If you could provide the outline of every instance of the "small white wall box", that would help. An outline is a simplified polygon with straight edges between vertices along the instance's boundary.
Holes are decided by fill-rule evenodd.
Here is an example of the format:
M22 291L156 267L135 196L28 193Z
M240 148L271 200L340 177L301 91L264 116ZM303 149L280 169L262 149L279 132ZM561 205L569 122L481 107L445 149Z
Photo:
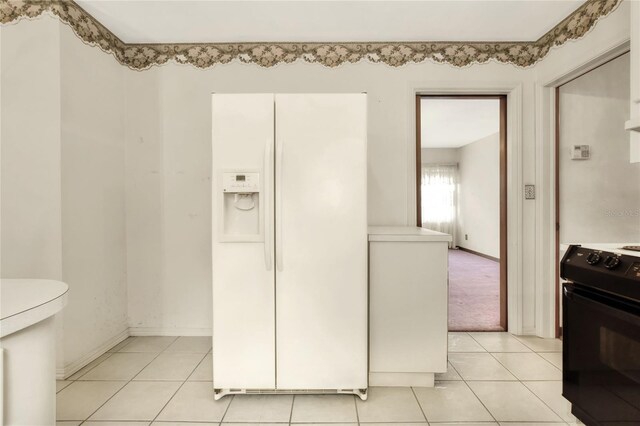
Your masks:
M586 160L590 158L590 145L573 145L572 149L571 150L571 159L574 160Z

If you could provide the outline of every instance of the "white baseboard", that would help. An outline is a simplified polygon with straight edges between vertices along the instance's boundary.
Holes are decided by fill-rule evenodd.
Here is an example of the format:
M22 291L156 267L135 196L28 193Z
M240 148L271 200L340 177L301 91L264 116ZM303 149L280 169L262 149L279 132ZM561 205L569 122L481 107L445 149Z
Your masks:
M108 340L98 347L81 357L67 364L62 368L56 368L56 380L62 380L70 376L85 366L105 353L114 346L130 336L212 336L212 332L211 328L179 328L135 327L125 327L122 331Z
M62 380L70 376L85 366L105 353L114 346L126 339L129 335L129 327L124 327L121 332L112 337L96 348L85 355L67 364L62 368L56 368L56 380Z
M129 327L129 335L132 336L212 336L212 328L176 328L154 327Z

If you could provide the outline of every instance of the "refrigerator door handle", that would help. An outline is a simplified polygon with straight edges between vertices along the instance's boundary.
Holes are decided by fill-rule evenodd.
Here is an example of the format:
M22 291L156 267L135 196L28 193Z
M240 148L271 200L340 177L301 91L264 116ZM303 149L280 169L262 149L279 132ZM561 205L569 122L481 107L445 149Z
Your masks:
M282 237L282 219L283 215L282 206L282 171L283 165L282 161L283 155L283 141L276 141L276 179L275 183L276 193L276 201L277 205L276 212L276 249L275 247L276 255L276 266L278 271L283 271Z
M273 162L273 141L270 137L267 141L265 148L263 169L264 177L263 181L264 189L264 217L264 248L265 264L266 270L272 270L273 254L273 230L271 214L271 209L272 197L271 190L273 186L272 182L273 178L273 170L272 166Z

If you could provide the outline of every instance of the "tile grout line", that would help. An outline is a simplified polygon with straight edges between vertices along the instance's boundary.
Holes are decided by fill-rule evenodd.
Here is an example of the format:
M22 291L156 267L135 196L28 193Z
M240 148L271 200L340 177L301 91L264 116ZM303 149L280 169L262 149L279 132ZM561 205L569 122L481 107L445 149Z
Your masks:
M130 342L122 346L119 350L115 352L111 352L107 351L103 354L99 356L101 356L108 353L109 355L104 359L88 370L76 378L78 379L70 380L73 382L80 381L79 379L81 378L101 364L108 359L115 353L116 353L121 349L127 346ZM127 383L125 383L122 387L117 390L112 396L105 401L105 403L118 393ZM86 419L80 421L79 426L83 424L87 421L89 417L95 413L95 411L89 415ZM112 347L111 349L119 345L123 342L127 340L133 336L128 336L127 338ZM69 385L65 387L65 389L68 387L71 385ZM103 403L98 409L102 407ZM60 392L56 392L56 394L58 393ZM57 406L56 409L57 412ZM56 420L57 423L57 417Z
M232 395L228 395L232 398L231 399L229 402L229 403L225 409L224 413L219 422L219 425L222 425L229 409L235 397L235 394L230 394Z
M180 390L187 382L185 379L180 385L172 395L162 407L151 421L150 425L151 424L156 421L156 420L171 401Z
M524 380L519 378L515 373L511 370L502 362L495 356L495 354L499 354L504 352L489 352L490 355L504 368L518 380L518 381L523 382ZM549 364L555 369L561 372L562 374L562 370L559 369L535 352L530 352L528 353L524 353L522 354L527 354L532 353L536 355ZM533 380L527 380L530 381L557 381L559 380L547 379L537 379Z
M156 354L156 356L148 363L136 374L130 379L110 397L94 411L85 419L81 421L80 425L84 424L87 421L99 410L111 400L125 388L128 384L132 382L134 378L138 376L142 370L143 370L156 359L157 359L159 355L163 353L170 345L168 346ZM179 337L177 337L171 342L173 343ZM119 353L119 351L115 353ZM118 380L113 380L116 381Z
M178 338L177 336L172 342L163 349L157 353L157 355L148 363L137 373L134 376L130 381L132 381L145 369L162 354L168 349L168 347L172 345Z
M97 367L112 356L115 352L108 352L108 351L96 358L96 360L101 357L107 354L109 355L105 357L105 358L83 373L75 379L62 379L73 382L77 381L84 376ZM87 367L85 366L84 366L76 372L69 376L69 377L73 376L78 373L81 369ZM87 366L90 364L89 362Z
M197 363L195 367L185 380L185 382L189 381L189 380L191 377L200 366L204 362L207 357L208 353L209 352L205 353L202 359ZM199 382L203 380L197 380L199 381L194 380L194 382Z
M135 336L129 336L120 342L110 348L98 357L96 359L105 355L108 354L108 356L86 371L76 378L70 381L78 381L87 374L112 356L117 353L122 349L127 346L135 340ZM111 352L112 349L130 339L130 341L126 343L119 348L118 351ZM85 366L78 370L79 371L87 366ZM76 372L70 376L72 376L78 373Z
M480 346L484 351L468 352L452 352L448 351L447 355L447 359L448 363L456 372L462 381L480 403L487 412L493 418L496 423L499 423L495 417L469 385L466 380L458 370L454 367L453 363L449 362L449 353L488 353L488 351L472 336L467 332L461 332L468 336ZM435 382L434 385L435 388Z
M519 382L521 382L520 378L505 365L497 358L495 357L493 353L489 352L492 358L510 374Z
M523 337L537 337L539 336L531 335L520 335L522 336L513 335L517 340L528 348L533 352L540 353L560 352L562 351L546 350L540 350L538 351L536 350L528 344L526 340L520 338ZM562 340L557 338L541 338L539 339L546 340L559 340L562 344Z
M537 355L543 360L549 364L554 368L562 372L562 369L559 368L550 361L543 357L540 352L533 352Z
M410 387L410 388L415 400L418 405L423 416L425 421L428 423L429 423L429 421L425 413L423 408L420 403L419 399L418 399L413 386ZM434 378L434 388L435 386L435 376Z
M451 367L460 378L463 382L464 380L461 375L460 373L448 359L448 355L447 357L447 363L448 367L450 365ZM434 387L435 385L435 376L434 378Z
M110 397L102 404L88 416L83 420L81 421L80 426L82 425L101 408L108 402L126 386L130 381L129 382L125 382L123 386L121 387ZM58 421L57 418L56 421ZM66 420L61 420L64 421Z
M294 407L295 402L295 398L296 396L294 393L292 400L291 408L290 413L288 424L291 425L292 421L292 415Z
M164 409L165 409L175 396L180 390L186 384L188 380L194 372L203 361L206 357L207 354L205 354L202 360L198 363L196 365L181 384L167 401L152 420L150 425L153 424L160 415ZM168 349L172 345L168 345L162 353ZM176 339L172 344L175 343Z
M529 352L493 352L487 351L497 362L511 374L515 377L518 383L519 383L540 401L553 413L563 422L568 424L564 419L534 392L512 371L497 358L494 355L494 353L521 353L525 354L529 353L533 353L557 369L553 364L541 356L540 357L539 353L522 341L510 333L506 332L507 333L515 338L519 342L529 349ZM478 399L484 405L484 404L470 386L467 383L467 385ZM482 344L469 334L472 339L473 339L484 348L486 348ZM556 380L530 380L533 381L558 381ZM490 415L495 418L485 405L485 407ZM516 382L514 381L504 381L507 382ZM466 384L466 380L463 377L463 379ZM491 379L486 381L492 381Z
M535 352L530 348L519 340L512 334L507 331L508 332L500 332L502 333L506 333L507 335L512 337L522 344L522 345L528 350L524 352L520 351L493 351L493 352L500 353L528 353ZM478 340L469 333L469 336L481 346L488 353L493 353L489 350Z
M114 354L119 352L119 350L125 347L131 343L136 338L131 338L134 336L129 336L124 339L96 358L96 359L108 354L104 359L93 366L79 376L75 379L69 380L74 382L77 381L84 376L108 359ZM126 343L120 348L116 352L111 352L111 348L112 349L130 339L132 340ZM78 373L79 372L74 372L70 377ZM85 366L78 370L79 371L87 366ZM89 365L90 363L86 364Z
M494 355L501 354L505 353L512 354L534 354L536 355L554 368L561 372L562 370L558 369L555 365L540 355L540 353L534 350L521 341L514 335L508 332L504 332L511 336L526 347L528 350L527 352L517 351L518 352L504 351L487 351L496 361L510 373L519 381L523 382L519 377ZM551 379L537 379L535 380L529 380L532 381L558 381ZM476 339L471 335L469 336L476 341L480 345L485 349L481 342Z
M469 337L475 342L479 345L482 350L483 351L465 352L464 351L458 352L450 352L452 353L481 353L488 352L484 346L473 337L470 333L471 332L457 332L455 333L464 334ZM450 351L448 351L449 354ZM448 334L450 333L449 331Z
M467 381L462 375L459 371L458 373L462 380L475 397L494 420L498 425L499 423L495 416L494 415L480 398L472 388L467 382ZM468 335L482 347L482 349L486 349L474 338L468 332L467 335ZM489 352L485 350L487 354ZM451 364L452 366L453 368L453 364Z
M497 425L499 422L492 412L489 409L468 383L466 379L462 378L463 381L467 387L472 393L475 397L480 403L487 412L493 418Z
M558 413L550 406L540 397L523 382L521 382L523 386L539 400L553 413L561 419L561 421L568 424L568 422Z

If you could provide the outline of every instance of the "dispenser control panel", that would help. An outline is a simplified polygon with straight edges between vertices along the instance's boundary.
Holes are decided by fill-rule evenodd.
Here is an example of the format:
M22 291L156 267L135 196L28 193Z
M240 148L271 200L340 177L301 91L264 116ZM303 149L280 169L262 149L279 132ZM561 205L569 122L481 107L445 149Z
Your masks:
M259 173L240 173L234 172L232 173L223 173L223 192L228 193L253 193L260 192L260 177Z

